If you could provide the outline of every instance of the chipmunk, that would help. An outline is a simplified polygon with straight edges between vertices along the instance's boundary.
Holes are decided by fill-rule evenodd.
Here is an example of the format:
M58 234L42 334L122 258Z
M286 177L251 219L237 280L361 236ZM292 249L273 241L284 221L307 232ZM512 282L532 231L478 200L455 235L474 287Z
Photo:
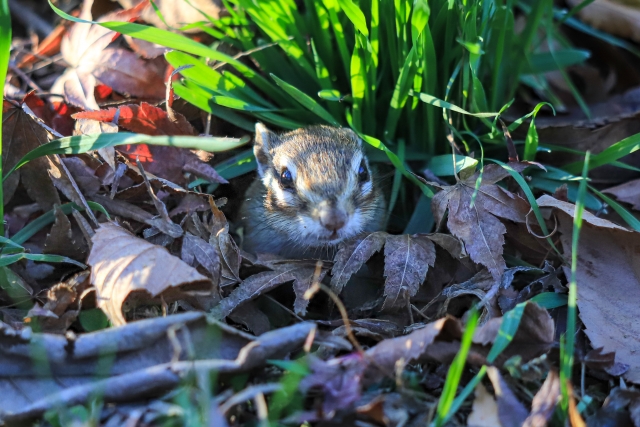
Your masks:
M254 152L257 162L259 178L249 188L240 211L240 217L244 227L244 249L250 252L274 253L291 258L331 259L339 243L360 233L380 230L384 224L385 200L365 155L362 141L352 130L321 125L298 129L278 136L259 122L256 126Z

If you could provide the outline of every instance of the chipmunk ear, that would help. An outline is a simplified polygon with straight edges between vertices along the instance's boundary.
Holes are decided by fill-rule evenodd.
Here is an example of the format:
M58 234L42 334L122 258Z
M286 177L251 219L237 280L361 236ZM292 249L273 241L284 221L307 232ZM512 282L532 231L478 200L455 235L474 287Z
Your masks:
M255 126L254 153L257 161L258 171L260 176L263 177L272 160L272 157L270 151L275 145L278 138L276 134L267 129L265 125L259 122Z

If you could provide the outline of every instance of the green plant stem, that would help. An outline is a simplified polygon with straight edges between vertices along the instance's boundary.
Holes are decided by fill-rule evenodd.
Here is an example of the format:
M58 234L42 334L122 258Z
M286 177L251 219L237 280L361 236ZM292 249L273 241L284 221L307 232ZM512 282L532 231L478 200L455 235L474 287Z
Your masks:
M575 337L577 313L577 269L579 236L582 223L582 217L584 210L584 202L587 186L587 177L589 169L589 160L590 154L587 150L583 166L582 177L580 184L574 213L573 222L571 261L571 272L569 286L567 321L567 327L564 339L564 344L561 349L561 368L562 408L565 414L568 409L571 396L569 396L567 384L571 380L574 358Z
M11 40L12 35L11 28L11 18L8 4L8 0L0 0L0 92L4 95L4 87L10 58ZM3 186L0 184L0 236L4 236L4 203ZM2 176L2 120L0 120L0 176Z

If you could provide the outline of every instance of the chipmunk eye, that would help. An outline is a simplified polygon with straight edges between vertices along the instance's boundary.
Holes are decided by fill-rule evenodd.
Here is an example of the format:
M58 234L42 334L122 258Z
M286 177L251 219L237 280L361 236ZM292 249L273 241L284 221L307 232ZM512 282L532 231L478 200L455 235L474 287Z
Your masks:
M369 175L367 167L363 159L358 170L358 178L360 183L366 182L369 178Z
M288 188L292 188L293 186L293 180L292 175L289 169L285 168L281 173L280 177L280 181L283 187Z

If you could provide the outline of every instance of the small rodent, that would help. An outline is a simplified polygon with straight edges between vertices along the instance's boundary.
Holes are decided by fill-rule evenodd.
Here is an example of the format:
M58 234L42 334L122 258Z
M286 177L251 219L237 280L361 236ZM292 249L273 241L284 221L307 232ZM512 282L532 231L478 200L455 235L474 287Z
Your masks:
M243 249L255 253L273 253L290 258L331 259L339 243L360 233L380 230L384 223L385 201L374 172L370 167L363 148L363 142L352 130L321 125L299 129L278 135L259 122L256 126L254 153L257 161L259 178L249 188L240 211L240 216L244 229Z

